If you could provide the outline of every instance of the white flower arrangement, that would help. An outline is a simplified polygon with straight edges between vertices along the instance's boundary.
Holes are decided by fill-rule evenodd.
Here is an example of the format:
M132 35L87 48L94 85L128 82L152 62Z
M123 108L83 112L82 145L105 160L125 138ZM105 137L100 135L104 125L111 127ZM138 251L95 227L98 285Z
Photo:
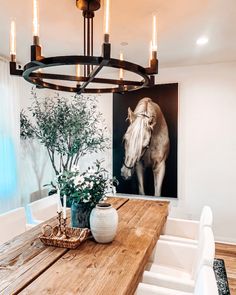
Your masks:
M114 192L117 181L118 180L109 178L108 172L101 166L102 161L96 161L93 167L89 167L84 173L80 173L78 169L73 169L73 171L64 171L63 174L58 176L57 181L62 195L66 195L69 200L74 201L78 203L86 203L94 206L103 199L104 200L106 194L109 193Z

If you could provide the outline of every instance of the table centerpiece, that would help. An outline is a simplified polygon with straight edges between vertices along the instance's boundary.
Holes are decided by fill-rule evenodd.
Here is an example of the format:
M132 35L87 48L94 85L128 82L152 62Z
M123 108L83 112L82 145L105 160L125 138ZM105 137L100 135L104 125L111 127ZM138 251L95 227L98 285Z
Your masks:
M57 176L57 181L61 196L67 195L67 201L71 203L71 221L72 227L90 228L90 224L89 220L91 211L97 204L106 201L106 194L110 192L114 192L114 187L117 183L117 180L109 177L108 171L102 166L102 161L96 161L93 166L87 168L87 170L81 173L78 168L75 168L70 171L65 171Z

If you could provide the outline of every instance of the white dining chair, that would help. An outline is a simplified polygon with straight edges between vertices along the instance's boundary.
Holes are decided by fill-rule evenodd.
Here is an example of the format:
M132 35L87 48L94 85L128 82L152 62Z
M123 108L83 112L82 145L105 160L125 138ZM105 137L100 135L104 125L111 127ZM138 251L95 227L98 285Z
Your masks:
M28 204L27 206L27 210L30 215L31 218L31 222L35 224L39 224L57 215L57 210L59 198L57 194L53 194L55 195L52 195Z
M7 212L0 215L0 244L4 243L18 235L19 235L23 233L27 230L33 227L32 226L32 225L27 224L26 218L25 209L24 207L20 207L13 210Z
M144 283L140 283L136 291L135 295L219 295L218 291L217 286L215 275L212 267L204 265L201 268L197 277L196 284L193 292L186 292L174 289L157 286Z
M34 202L48 196L48 189L46 188L47 189L42 189L35 191L30 194L30 202Z
M152 262L148 263L143 274L142 282L146 283L179 290L187 292L192 292L194 288L196 278L199 270L202 265L207 265L213 268L213 264L215 253L215 245L213 233L211 227L204 227L202 236L200 238L198 246L167 241L158 241L155 251L150 259Z
M167 220L162 233L159 238L161 240L172 241L197 245L199 241L200 233L203 227L207 226L211 227L213 222L213 216L211 208L208 206L204 206L202 210L200 220L198 221L182 219L172 218L167 218Z

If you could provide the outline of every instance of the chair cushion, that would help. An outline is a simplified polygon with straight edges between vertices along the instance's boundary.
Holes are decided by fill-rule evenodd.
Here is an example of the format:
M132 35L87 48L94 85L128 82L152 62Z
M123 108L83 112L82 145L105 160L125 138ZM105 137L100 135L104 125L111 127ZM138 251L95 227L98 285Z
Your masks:
M153 263L152 264L150 267L149 271L153 272L158 273L172 277L189 281L193 282L193 280L191 278L191 274L186 272L184 269L170 267L162 265L158 265Z
M168 235L161 235L159 239L162 240L164 240L176 242L188 244L195 245L197 246L198 242L197 240L190 239L176 236Z
M174 289L179 290L185 292L193 292L195 283L191 278L189 273L187 273L181 269L179 269L175 268L175 269L160 265L154 264L148 264L145 271L144 271L142 279L142 282L148 284L152 284L161 287Z
M9 240L16 236L21 234L26 231L26 221L25 210L22 206L13 210L7 212L0 215L0 244L4 243Z
M194 293L185 292L161 287L147 284L141 283L138 286L138 287L135 294L138 295L189 295Z
M27 205L27 209L31 216L32 221L33 223L37 223L36 219L37 220L45 221L57 215L57 210L59 199L59 198L56 193L53 195L52 195L36 201Z

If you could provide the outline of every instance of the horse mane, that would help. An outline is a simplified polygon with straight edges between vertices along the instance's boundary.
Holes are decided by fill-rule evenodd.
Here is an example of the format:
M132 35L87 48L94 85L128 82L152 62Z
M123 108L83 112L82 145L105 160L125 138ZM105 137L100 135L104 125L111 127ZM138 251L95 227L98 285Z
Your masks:
M127 131L124 136L124 139L129 139L130 141L130 148L137 157L138 159L141 157L142 149L142 145L144 133L143 131L144 125L146 122L147 118L137 117L134 122L130 125Z
M127 139L133 139L131 140L130 141L130 148L137 157L138 160L141 157L142 153L142 145L144 137L144 129L148 124L148 119L149 121L148 114L148 104L153 101L149 98L144 98L139 101L139 102L135 109L134 114L136 115L136 119L133 122L128 128L127 131L124 136L124 140Z

